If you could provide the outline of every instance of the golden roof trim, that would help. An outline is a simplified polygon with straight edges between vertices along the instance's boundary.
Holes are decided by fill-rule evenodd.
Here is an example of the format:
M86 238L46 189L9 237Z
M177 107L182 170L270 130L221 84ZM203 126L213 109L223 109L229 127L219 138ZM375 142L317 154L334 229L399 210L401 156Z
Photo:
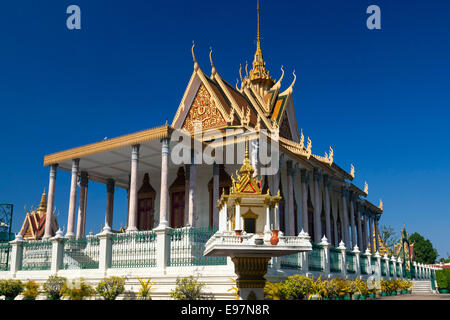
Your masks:
M54 164L99 153L112 150L123 147L130 146L146 142L170 137L173 128L167 125L157 127L118 137L82 146L59 152L47 155L44 158L44 166Z

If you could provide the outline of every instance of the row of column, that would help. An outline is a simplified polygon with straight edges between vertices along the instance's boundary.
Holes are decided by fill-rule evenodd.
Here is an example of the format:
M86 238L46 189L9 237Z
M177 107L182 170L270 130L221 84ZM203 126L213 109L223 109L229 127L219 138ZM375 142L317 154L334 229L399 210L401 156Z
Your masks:
M364 206L363 201L359 200L354 192L348 190L348 186L344 185L341 189L341 215L340 215L342 226L342 239L338 239L337 218L331 216L330 188L333 180L327 175L321 175L317 169L314 169L312 173L313 180L314 204L314 230L309 230L308 203L308 197L310 178L307 169L301 169L301 198L302 226L303 230L309 234L314 234L315 241L319 241L324 235L331 242L339 243L340 240L344 241L345 245L352 248L357 246L362 250L366 250L369 246L373 255L380 248L378 237L379 233L378 226L379 215L372 212ZM288 190L287 195L288 219L289 233L292 235L296 234L294 219L297 213L294 210L294 197L293 182L296 171L291 161L287 161L287 184ZM323 177L323 202L325 214L325 234L322 234L322 229L320 203L321 202L320 191L320 178ZM331 219L334 219L334 230L335 239L332 240ZM370 231L368 230L367 223L369 223ZM374 228L376 236L374 242ZM279 180L279 173L276 178ZM375 248L373 244L375 241Z
M72 238L76 237L79 238L84 237L85 233L88 180L88 173L84 171L80 171L80 159L74 159L72 162L72 171L66 237ZM130 175L128 212L127 231L137 231L138 213L138 181L137 179L139 167L139 145L133 145L131 152L131 168ZM162 139L161 160L161 176L160 195L159 228L167 228L169 225L168 206L168 189L169 139ZM195 199L196 177L196 165L193 163L187 166L188 170L187 189L186 191L188 200L187 206L186 225L194 226L195 220ZM46 225L44 239L48 239L52 236L51 223L51 219L54 209L54 204L56 176L58 164L54 164L50 166L50 176L48 194ZM105 218L105 228L111 228L113 221L113 214L115 181L109 178L106 185L107 189L107 196ZM213 172L213 200L215 205L219 197L219 166L214 163ZM78 210L77 228L75 233L76 203L78 188L78 177L79 179L80 192ZM213 225L218 225L218 209L214 204L213 209Z

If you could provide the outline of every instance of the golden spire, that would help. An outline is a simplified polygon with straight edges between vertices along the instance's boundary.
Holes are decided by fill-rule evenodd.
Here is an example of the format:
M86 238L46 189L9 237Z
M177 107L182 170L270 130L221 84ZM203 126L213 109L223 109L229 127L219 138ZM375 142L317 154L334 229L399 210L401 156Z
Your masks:
M259 0L257 0L257 46L256 51L254 56L253 67L250 71L250 80L255 81L269 82L269 85L273 85L274 83L273 79L269 76L269 72L266 70L261 48L260 24L260 17L259 13L260 9L259 4Z
M46 191L44 188L44 191L41 197L41 200L37 211L40 213L45 213L47 209L47 198Z

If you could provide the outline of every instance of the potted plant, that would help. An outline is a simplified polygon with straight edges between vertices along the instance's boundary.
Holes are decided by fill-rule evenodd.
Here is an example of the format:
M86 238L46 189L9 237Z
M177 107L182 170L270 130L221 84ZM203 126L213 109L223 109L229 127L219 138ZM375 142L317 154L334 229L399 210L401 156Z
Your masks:
M381 280L381 296L388 296L389 289L389 285L387 280Z
M313 280L312 282L311 289L308 296L308 300L321 300L323 295L325 295L326 294L325 289L325 287L322 281L320 275L315 281Z
M356 279L352 281L350 279L349 284L349 289L352 301L353 300L359 300L361 294L359 290L360 285L361 281L358 279Z
M35 299L39 294L39 289L40 285L34 281L33 280L29 280L24 286L24 289L26 289L22 292L23 298L24 296L23 300L35 300Z
M150 293L151 288L154 284L154 282L152 282L150 278L146 281L139 277L137 278L140 283L141 287L137 295L139 300L151 300Z
M206 284L198 281L198 279L191 276L190 277L178 278L176 280L176 286L169 294L173 299L178 300L208 300L214 298L212 294L203 292L203 288L204 288Z
M23 290L23 283L19 280L13 280L9 279L11 280L0 280L0 295L4 295L5 296L5 300L14 300Z
M120 277L115 276L111 276L113 277L105 278L101 281L99 283L96 288L97 293L101 296L106 300L114 300L118 297L117 296L123 293L125 288L124 289L125 279Z
M67 279L63 277L60 277L52 275L45 281L42 287L43 287L43 291L45 294L48 300L60 300L61 297L63 293L63 288L67 281Z
M336 284L336 279L332 279L327 281L326 281L325 285L328 299L335 300L338 295L338 292Z
M75 279L73 280L69 283L65 283L62 292L63 290L63 296L71 300L82 300L85 298L92 296L95 292L91 285L87 284L84 280L85 279L79 278L81 279Z
M271 282L267 281L264 290L264 294L266 299L273 300L289 300L290 296L290 291L286 283L284 282Z
M311 293L313 282L311 278L301 275L295 275L288 277L285 283L290 297L295 300L302 300L308 297Z
M348 280L340 279L336 279L336 282L338 294L338 299L341 300L350 300L350 291L349 284Z
M366 300L368 296L370 293L369 289L366 282L362 281L360 281L359 286L359 291L361 295L360 296L360 300Z

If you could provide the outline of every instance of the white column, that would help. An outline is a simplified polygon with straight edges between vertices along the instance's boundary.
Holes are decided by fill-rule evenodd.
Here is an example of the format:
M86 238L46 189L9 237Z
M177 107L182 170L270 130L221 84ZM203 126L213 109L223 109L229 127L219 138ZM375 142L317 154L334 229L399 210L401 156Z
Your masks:
M106 203L105 222L105 227L107 226L111 228L112 228L113 220L114 197L115 185L115 181L112 179L108 179L106 187L107 187L107 199Z
M80 183L80 189L79 206L78 210L77 229L77 234L76 232L77 239L82 238L84 238L85 234L85 229L87 201L88 176L88 172L81 172Z
M373 254L378 251L374 248L373 229L372 223L373 219L371 214L369 211L368 215L369 221L369 238L368 236L371 252Z
M369 249L368 242L369 242L369 238L368 221L369 217L367 212L363 206L362 208L364 216L364 234L365 232L364 239L364 247L365 249ZM372 252L371 253L372 255Z
M212 207L213 215L213 227L217 226L219 218L219 213L217 205L217 201L218 201L220 196L219 193L220 192L219 187L219 182L220 174L219 165L215 163L214 162L213 169L213 205L212 203L213 209Z
M265 205L265 221L264 232L267 233L271 233L271 225L270 209L271 205L270 203L270 199L266 199L264 203Z
M189 179L189 193L188 214L188 225L193 227L194 225L195 227L195 195L197 172L197 168L195 162L195 158L192 154L191 161Z
M316 242L318 242L321 237L321 225L320 212L321 214L320 207L320 201L319 184L320 174L316 168L313 172L314 188L314 230L310 232L314 232L314 237Z
M392 262L393 270L393 278L397 278L397 271L396 262L397 262L394 256L392 256L390 260Z
M251 164L255 171L254 172L253 176L255 177L259 177L259 163L258 159L259 151L259 140L257 139L251 141L252 150L251 151Z
M308 187L307 185L308 181L306 169L301 169L301 182L302 202L302 230L307 233L309 234L314 231L308 230L309 227L308 222L308 204L307 206Z
M219 231L224 232L222 231L227 231L227 203L224 201L222 205L221 209L219 213Z
M363 242L362 233L361 214L361 210L360 208L361 206L358 202L357 207L357 220L358 232L357 236L358 240L357 242L362 251L366 251L365 250Z
M22 264L23 252L23 238L19 233L14 240L10 242L11 246L10 270L10 272L14 278L16 274L19 270Z
M343 211L342 213L343 219L344 233L343 231L344 242L347 248L350 246L349 228L348 213L347 207L348 195L348 191L346 187L347 186L342 186L342 205Z
M75 221L77 192L77 184L79 169L79 163L80 159L74 159L72 162L72 171L71 182L70 195L69 204L68 217L66 237L71 238L75 237L74 229L75 225Z
M240 207L240 200L238 197L235 202L235 231L240 232L243 230L241 214Z
M323 180L324 178L324 191L325 205L326 225L326 236L327 240L330 239L329 241L332 242L334 241L331 238L331 221L330 214L331 216L330 200L329 191L330 193L331 179L327 176L329 175L324 175Z
M54 208L55 188L56 176L58 164L53 164L50 168L49 186L48 195L47 208L45 226L45 233L43 239L47 239L51 238L52 234L52 220Z
M169 144L169 139L162 139L162 149L161 156L162 154L161 167L161 176L160 199L160 217L159 224L158 228L164 228L168 227L168 168Z
M350 195L350 217L351 235L351 239L352 247L357 246L356 238L355 219L354 200L354 196L353 191Z
M293 184L294 176L294 170L293 166L292 161L287 161L287 181L288 193L287 191L288 199L288 228L286 228L287 234L290 235L296 235L295 224L295 219L294 215L296 214L294 208L294 182Z
M131 173L130 182L129 205L129 219L128 224L127 231L137 231L137 210L138 212L137 203L137 194L138 190L137 181L138 168L139 158L139 145L132 145L131 162Z
M279 213L279 206L278 202L276 202L274 203L273 214L273 230L280 230L280 229L279 220L280 222Z

